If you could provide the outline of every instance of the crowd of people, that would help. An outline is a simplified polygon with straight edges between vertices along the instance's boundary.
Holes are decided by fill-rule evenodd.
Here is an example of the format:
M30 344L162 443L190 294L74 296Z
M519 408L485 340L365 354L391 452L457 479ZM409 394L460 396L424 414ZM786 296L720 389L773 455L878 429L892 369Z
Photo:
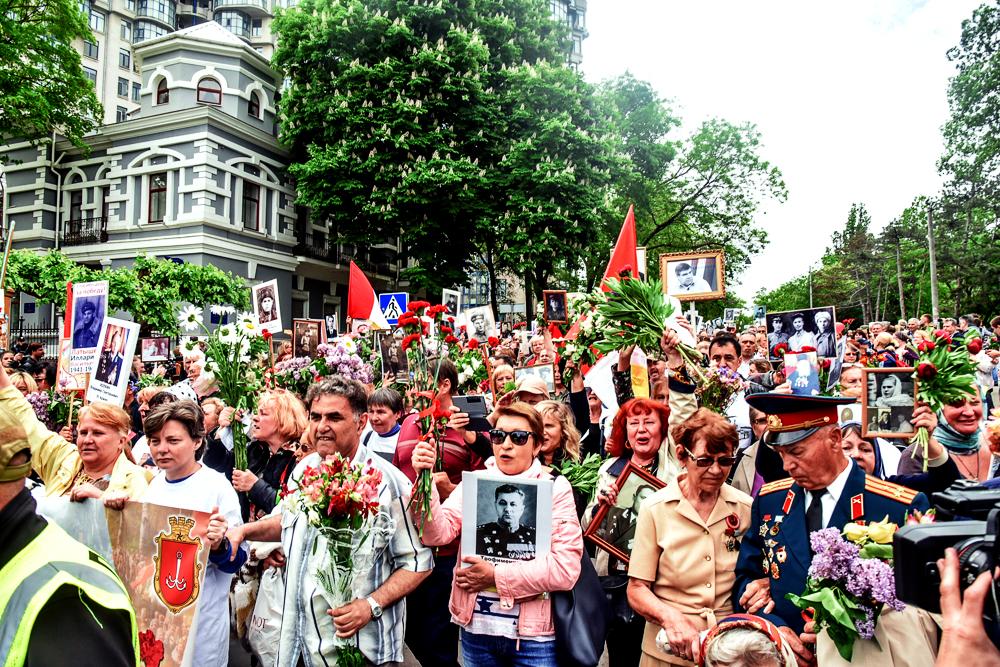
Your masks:
M904 523L909 512L928 510L928 496L962 478L986 482L1000 473L1000 440L989 426L997 400L999 351L986 344L975 356L978 390L936 412L918 401L908 423L930 433L926 462L908 441L867 437L860 421L844 418L837 408L862 397L865 367L909 367L934 324L929 317L894 323L820 323L812 345L844 350L836 399L791 393L788 373L772 352L796 333L778 334L767 324L700 332L683 319L664 329L658 350L647 350L648 396L634 397L631 348L622 349L611 372L612 404L560 350L560 334L544 328L522 340L517 326L488 339L483 355L490 373L483 387L487 426L459 408L460 371L447 355L432 359L436 406L451 415L437 439L424 438L410 391L389 374L371 386L336 375L317 379L303 395L272 386L263 389L252 413L227 405L199 380L207 360L199 349L184 354L173 382L139 385L152 371L137 359L124 406L90 403L68 424L44 423L26 397L55 385L40 344L4 354L0 375L0 567L6 574L20 548L43 533L23 480L30 474L37 493L119 509L130 499L209 513L206 542L210 552L193 635L195 665L227 665L231 633L241 639L257 665L335 664L335 638L354 638L368 665L401 664L405 646L424 667L562 665L554 594L575 589L587 568L595 567L607 607L606 653L609 666L835 664L815 626L785 596L803 593L811 556L809 533L855 521ZM380 471L378 530L373 530L370 561L352 584L354 600L333 608L315 574L323 556L316 528L283 501L296 493L303 469L335 453ZM962 598L957 585L958 562L951 552L940 562L942 610L930 633L894 635L887 621L883 648L915 665L1000 664L1000 654L983 635L981 613L986 584L979 580ZM100 597L92 606L65 595L50 602L74 607L21 620L3 612L4 624L31 623L23 640L20 664L53 664L44 637L75 638L97 653L80 664L134 664L135 617L118 598ZM697 374L680 352L682 329L696 340L703 368L725 368L739 375L742 388L721 414L699 405ZM478 471L502 480L492 497L498 519L483 530L474 554L463 551L462 532L469 522L463 474ZM524 520L525 480L552 480L549 546L535 554L536 528ZM1000 316L988 323L971 316L941 323L954 337L1000 338ZM271 607L231 595L236 575L281 586ZM433 491L427 516L411 501L415 481L424 470L432 473ZM247 622L261 617L276 628L265 648L247 639ZM233 424L248 426L247 467L235 465ZM573 484L567 471L596 458L594 488ZM655 481L627 491L621 480L636 468ZM552 382L514 369L552 364ZM492 548L504 559L481 557Z

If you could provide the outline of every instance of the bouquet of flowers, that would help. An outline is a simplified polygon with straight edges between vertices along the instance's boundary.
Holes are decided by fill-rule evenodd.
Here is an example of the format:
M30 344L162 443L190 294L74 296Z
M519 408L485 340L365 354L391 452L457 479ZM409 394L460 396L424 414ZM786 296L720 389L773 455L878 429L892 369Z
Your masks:
M458 371L459 393L477 393L481 384L488 379L488 369L485 362L482 348L469 348L460 353L457 357L452 358Z
M138 383L140 389L142 389L153 386L159 386L168 387L172 383L163 373L153 373L140 375Z
M572 488L587 498L588 502L592 500L596 491L599 478L599 469L603 461L599 455L591 453L581 461L566 459L558 469L559 473L565 477L570 484Z
M787 594L788 599L802 610L813 609L817 633L825 629L842 657L851 662L855 639L873 639L878 618L886 606L900 612L906 606L896 598L893 566L886 560L892 557L892 536L898 526L886 520L864 526L852 523L845 527L843 535L834 527L813 532L809 537L814 554L808 573L806 588L803 595Z
M724 367L708 368L704 371L703 378L698 384L695 392L697 396L699 406L706 408L724 416L738 393L745 389L742 377L736 372Z
M675 315L673 307L664 294L661 283L657 280L647 281L627 277L622 279L608 278L605 283L609 289L606 300L596 305L596 312L604 321L603 338L594 345L599 352L606 353L630 345L634 345L646 352L659 353L661 337L665 328ZM682 344L676 348L695 376L701 378L700 364L702 356L695 348Z
M917 382L918 400L927 404L933 411L938 412L947 404L960 400L976 391L976 365L970 355L978 353L983 342L979 338L954 343L950 335L944 329L933 332L932 338L921 341L918 345L919 358L913 375ZM916 457L918 450L923 456L923 469L927 469L928 448L930 435L926 428L919 428L915 436L915 445L912 456Z
M317 358L305 357L295 357L275 364L272 378L275 385L289 390L303 397L311 384L323 378L336 374L366 384L373 382L374 374L372 366L364 361L354 340L345 337L341 337L328 344L317 345Z
M68 424L70 420L70 412L78 413L83 404L76 392L62 393L50 389L46 391L38 391L30 393L25 397L39 421L52 431L57 431Z
M557 343L561 345L561 356L573 362L574 367L582 372L584 367L593 365L602 357L596 346L604 337L603 332L607 324L604 317L597 309L598 304L606 303L606 294L599 288L590 293L571 299L568 307L570 320L579 324ZM563 382L568 382L576 370L568 366L565 371L566 377Z
M182 329L189 332L201 328L206 335L206 362L202 375L211 375L202 382L208 384L214 379L221 398L226 405L239 410L255 410L257 392L261 385L262 372L255 360L259 359L267 352L270 333L261 331L256 315L249 313L236 314L236 322L219 325L214 331L209 331L203 322L203 310L190 304L180 313L179 320ZM234 441L234 454L236 469L245 470L247 466L247 435L241 421L235 419L231 425ZM228 306L212 306L211 311L215 315L226 316L235 314L235 309ZM197 344L189 341L184 344L190 347Z
M441 441L450 413L442 409L436 399L438 381L437 372L431 373L431 365L427 354L428 346L425 342L433 322L440 326L447 315L447 307L443 305L431 305L425 301L414 301L409 303L409 309L400 315L398 323L405 333L401 346L407 356L408 364L412 377L411 399L418 414L421 430L421 440L433 439L438 445L437 470L443 469ZM421 519L418 528L421 535L426 518L430 515L433 486L432 471L424 470L417 478L411 501L419 503ZM444 343L437 338L437 356L441 355ZM479 343L473 338L469 344L469 349L475 351Z
M319 536L325 539L327 556L315 573L333 609L339 608L354 599L352 588L356 568L361 564L358 556L380 517L378 497L382 473L370 465L353 465L350 459L335 454L315 466L306 467L298 481L298 492L288 496L293 510L304 513L310 525L317 529ZM365 663L355 638L343 639L334 637L337 648L337 665L344 667L362 667Z

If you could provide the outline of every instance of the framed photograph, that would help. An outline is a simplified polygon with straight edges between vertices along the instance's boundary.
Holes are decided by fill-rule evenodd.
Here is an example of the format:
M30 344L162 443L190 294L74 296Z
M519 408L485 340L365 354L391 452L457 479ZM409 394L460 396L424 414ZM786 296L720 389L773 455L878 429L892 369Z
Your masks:
M765 306L759 305L752 306L754 315L753 316L756 324L761 325L765 324L766 314L766 310Z
M332 340L339 336L338 321L338 317L336 313L328 314L324 316L326 335L326 340Z
M626 572L635 535L636 524L641 503L657 490L666 486L665 482L649 472L629 462L617 479L616 486L618 493L615 505L599 504L597 511L584 533L584 537L609 553L619 562L613 565L609 563L609 574Z
M448 314L457 317L461 311L461 292L457 290L443 289L442 292L441 303L448 308Z
M261 329L268 331L273 334L278 334L282 333L281 317L278 296L277 279L252 286L252 295L254 311L257 316Z
M660 254L660 273L665 292L681 301L695 301L719 299L725 297L724 272L724 252L722 249L692 253L685 252Z
M69 325L71 345L70 361L68 371L74 374L90 373L98 352L98 344L104 320L107 315L107 303L109 291L109 283L105 281L74 283L72 291L72 301L71 320Z
M462 319L466 327L466 333L470 339L475 338L481 343L486 343L491 336L498 336L498 331L492 309L489 305L464 310Z
M820 358L834 358L838 355L834 327L836 320L836 312L833 306L801 310L768 313L766 317L768 344L771 358L776 359L774 349L781 343L787 344L790 352L800 351L805 347L813 347Z
M316 357L318 345L327 341L325 320L303 319L293 319L293 332L292 337L294 357Z
M155 362L168 361L170 357L170 339L167 337L142 338L140 347L141 351L141 359L144 363Z
M551 545L552 507L552 479L522 479L465 471L462 477L463 493L461 546L463 554L471 554L493 563L501 563L532 560L549 552Z
M544 318L548 323L557 324L564 324L568 322L567 309L567 292L564 290L547 290L542 292L544 307Z
M554 377L554 364L542 364L540 365L518 367L514 369L515 377L515 382L519 382L523 377L532 376L539 377L545 382L550 394L554 394L555 390Z
M128 384L132 360L137 344L140 324L106 317L98 344L98 353L91 371L91 380L86 393L87 401L109 403L121 407L124 401L126 389Z
M733 308L724 308L724 314L723 319L727 322L735 322L741 309Z
M819 360L816 351L784 354L784 372L793 394L807 396L815 396L821 394Z
M389 332L377 332L376 337L381 353L383 378L390 374L398 383L409 383L409 377L408 360L402 348L402 331L400 330L395 333Z
M916 405L917 383L913 377L914 369L910 368L867 368L863 369L866 390L862 394L862 436L895 439L912 437L916 431L912 423L912 415Z

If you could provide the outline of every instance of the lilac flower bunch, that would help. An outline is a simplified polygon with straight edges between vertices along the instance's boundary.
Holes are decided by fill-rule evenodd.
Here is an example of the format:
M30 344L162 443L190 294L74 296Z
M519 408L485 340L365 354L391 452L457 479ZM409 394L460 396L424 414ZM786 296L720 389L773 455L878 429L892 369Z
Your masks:
M868 554L879 553L877 549L863 548L871 542L867 537L862 538L862 547L848 540L834 527L811 533L810 542L814 555L809 569L806 590L802 596L789 594L788 599L801 609L813 608L817 631L826 630L844 659L850 661L856 639L873 639L879 616L885 607L901 612L905 606L896 596L894 571L890 563Z
M49 415L50 394L46 391L36 391L26 395L25 398L33 410L37 419L48 428L51 429L52 425Z
M736 372L726 367L718 367L704 370L697 383L696 394L700 406L721 414L725 414L738 393L745 389L745 384L742 377Z
M373 376L372 366L361 358L352 340L339 339L328 344L317 345L317 355L315 359L308 357L295 357L276 364L273 375L274 384L304 397L311 384L325 377L337 375L356 380L364 384L372 383Z

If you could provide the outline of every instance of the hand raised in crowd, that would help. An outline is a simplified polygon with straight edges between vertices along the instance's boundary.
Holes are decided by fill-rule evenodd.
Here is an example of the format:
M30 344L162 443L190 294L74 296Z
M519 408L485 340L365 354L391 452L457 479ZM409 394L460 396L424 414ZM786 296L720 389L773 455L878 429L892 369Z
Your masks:
M670 327L665 327L661 337L660 344L661 350L666 358L668 366L675 367L683 363L683 359L676 347L681 343L681 338L677 331ZM688 331L694 336L694 331L689 322L682 315L675 318L677 323Z
M211 550L217 550L227 533L228 527L228 521L224 514L219 513L219 508L216 506L212 509L205 535L205 539L208 543Z
M414 471L419 473L425 470L432 470L436 464L437 458L437 452L436 441L432 436L426 440L419 440L415 446L411 454L411 465Z
M219 414L218 419L218 423L219 427L229 427L232 423L236 411L235 408L226 406Z
M64 440L71 443L75 443L75 436L74 429L70 426L66 425L60 429L59 434Z
M232 485L235 490L239 492L248 492L259 479L255 474L249 471L234 469L232 475Z
M774 607L774 602L770 595L770 578L762 578L749 583L740 599L740 606L747 610L747 613L754 614L761 610L765 613L770 613Z
M463 434L470 421L470 417L467 413L461 412L457 406L452 406L451 409L452 413L448 418L448 427L452 428Z
M336 637L341 638L349 638L353 636L372 620L372 608L366 599L356 599L351 602L338 608L327 610L327 614L332 617L336 630Z
M475 593L485 590L496 585L494 564L475 556L466 556L461 560L470 566L460 568L455 571L454 578L455 584L465 591Z
M567 356L565 363L565 373L571 374L570 391L576 393L584 390L585 389L583 374L577 371L577 365L572 359Z
M1000 667L1000 652L987 635L983 623L984 604L991 591L993 580L989 573L983 573L962 593L959 583L960 569L956 549L947 548L944 557L936 562L941 576L940 595L942 626L942 637L935 667L961 667L974 664L978 667Z

